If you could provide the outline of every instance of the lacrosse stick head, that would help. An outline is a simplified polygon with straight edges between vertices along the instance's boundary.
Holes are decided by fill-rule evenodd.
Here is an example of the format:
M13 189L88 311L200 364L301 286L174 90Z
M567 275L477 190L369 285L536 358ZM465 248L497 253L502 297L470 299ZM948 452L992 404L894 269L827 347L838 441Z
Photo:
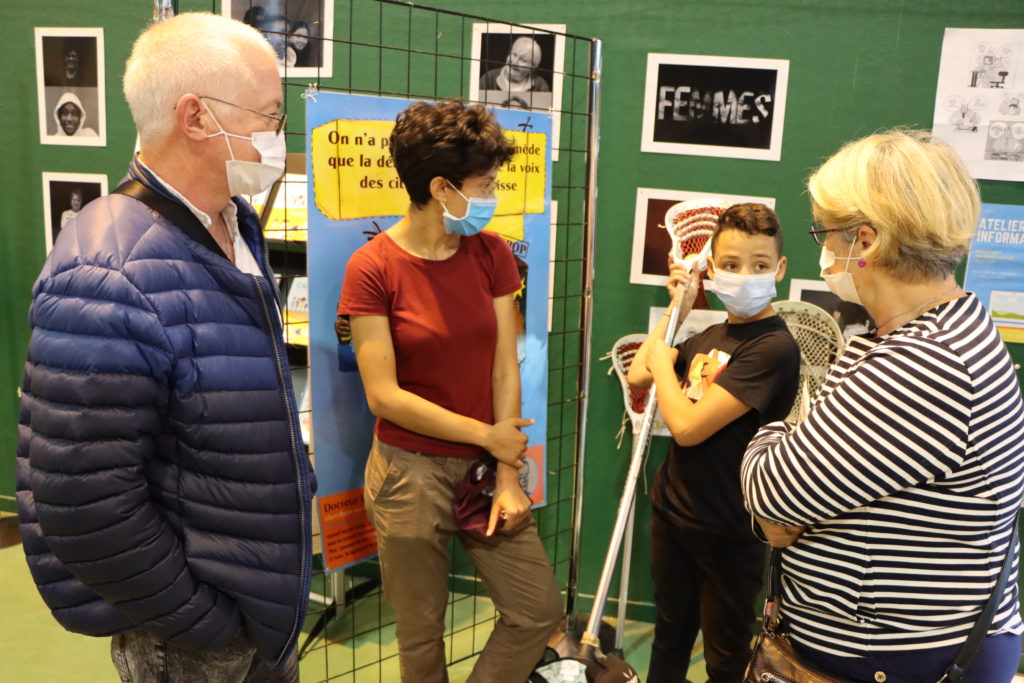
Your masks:
M842 352L844 344L842 333L833 316L818 306L802 301L780 301L772 304L774 309L787 325L800 350L800 392L787 419L798 422L805 417L811 403L824 383L830 366ZM810 398L804 399L800 397L804 394Z
M697 275L706 270L708 256L710 252L711 238L717 225L719 216L732 204L727 200L715 198L701 198L677 203L670 207L665 214L664 226L669 233L672 243L671 255L675 263L682 264L689 262Z
M616 341L611 352L612 365L619 380L622 389L625 408L630 421L633 434L638 433L640 422L647 405L649 396L649 390L636 388L629 385L627 378L630 366L637 351L646 338L644 334L631 334L623 337Z

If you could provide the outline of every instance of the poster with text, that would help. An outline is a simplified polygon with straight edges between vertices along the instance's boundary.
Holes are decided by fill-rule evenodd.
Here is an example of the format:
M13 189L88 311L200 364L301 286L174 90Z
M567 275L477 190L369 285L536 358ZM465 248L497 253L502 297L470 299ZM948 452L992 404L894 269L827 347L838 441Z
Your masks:
M974 177L980 179L1024 181L1024 117L1021 112L1024 100L1024 29L981 29L947 28L944 35L933 116L933 132L950 143L963 159Z
M986 307L994 320L1004 341L1016 343L1024 343L1024 206L993 204L983 204L981 215L968 257L963 289L974 293Z
M327 571L344 568L376 553L376 539L362 502L363 471L372 441L373 416L369 411L349 340L340 345L334 329L338 299L348 259L359 247L396 223L406 212L410 200L393 166L387 144L397 114L413 103L402 99L319 92L307 100L306 116L308 149L309 207L308 287L312 428L319 486L318 503ZM519 479L536 506L546 501L547 336L551 173L550 145L551 117L536 112L495 109L496 117L517 149L516 156L499 172L498 209L487 229L502 236L511 246L523 282L516 296L520 324L517 345L522 383L522 415L536 422L523 430L528 438L527 460Z
M648 152L727 157L779 161L781 156L789 60L650 53L648 57L643 112L641 151Z

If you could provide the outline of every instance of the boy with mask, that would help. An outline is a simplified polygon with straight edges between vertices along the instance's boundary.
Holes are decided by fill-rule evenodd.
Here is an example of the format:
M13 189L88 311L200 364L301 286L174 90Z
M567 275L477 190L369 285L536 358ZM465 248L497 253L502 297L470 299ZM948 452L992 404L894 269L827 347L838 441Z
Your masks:
M663 342L669 315L665 315L636 353L628 376L631 385L645 389L655 382L659 406L674 440L669 456L659 469L652 492L652 559L657 617L648 682L683 681L698 630L703 630L704 651L710 683L740 682L750 654L751 628L764 565L764 546L753 534L740 489L739 468L747 443L761 425L787 417L798 388L799 351L795 341L770 304L786 265L777 215L761 203L733 205L720 216L713 238L706 288L718 295L728 311L728 320L697 334L673 349ZM692 278L682 266L672 265L668 287L670 295ZM689 313L699 288L692 286L683 299L681 318Z

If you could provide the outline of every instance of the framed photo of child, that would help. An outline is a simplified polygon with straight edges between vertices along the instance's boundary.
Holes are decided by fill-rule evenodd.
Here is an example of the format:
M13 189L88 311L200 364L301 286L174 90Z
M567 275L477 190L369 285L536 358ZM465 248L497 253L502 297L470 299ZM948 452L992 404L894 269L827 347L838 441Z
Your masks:
M52 248L62 228L82 210L90 201L108 193L108 180L106 175L100 174L42 172L43 200L46 254Z

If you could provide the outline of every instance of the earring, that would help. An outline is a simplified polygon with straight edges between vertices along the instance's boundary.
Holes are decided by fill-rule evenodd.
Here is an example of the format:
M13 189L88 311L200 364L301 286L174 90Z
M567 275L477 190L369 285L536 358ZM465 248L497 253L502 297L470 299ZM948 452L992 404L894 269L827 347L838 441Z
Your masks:
M858 263L858 267L862 267L861 268L865 267L866 263L864 260L859 260Z

